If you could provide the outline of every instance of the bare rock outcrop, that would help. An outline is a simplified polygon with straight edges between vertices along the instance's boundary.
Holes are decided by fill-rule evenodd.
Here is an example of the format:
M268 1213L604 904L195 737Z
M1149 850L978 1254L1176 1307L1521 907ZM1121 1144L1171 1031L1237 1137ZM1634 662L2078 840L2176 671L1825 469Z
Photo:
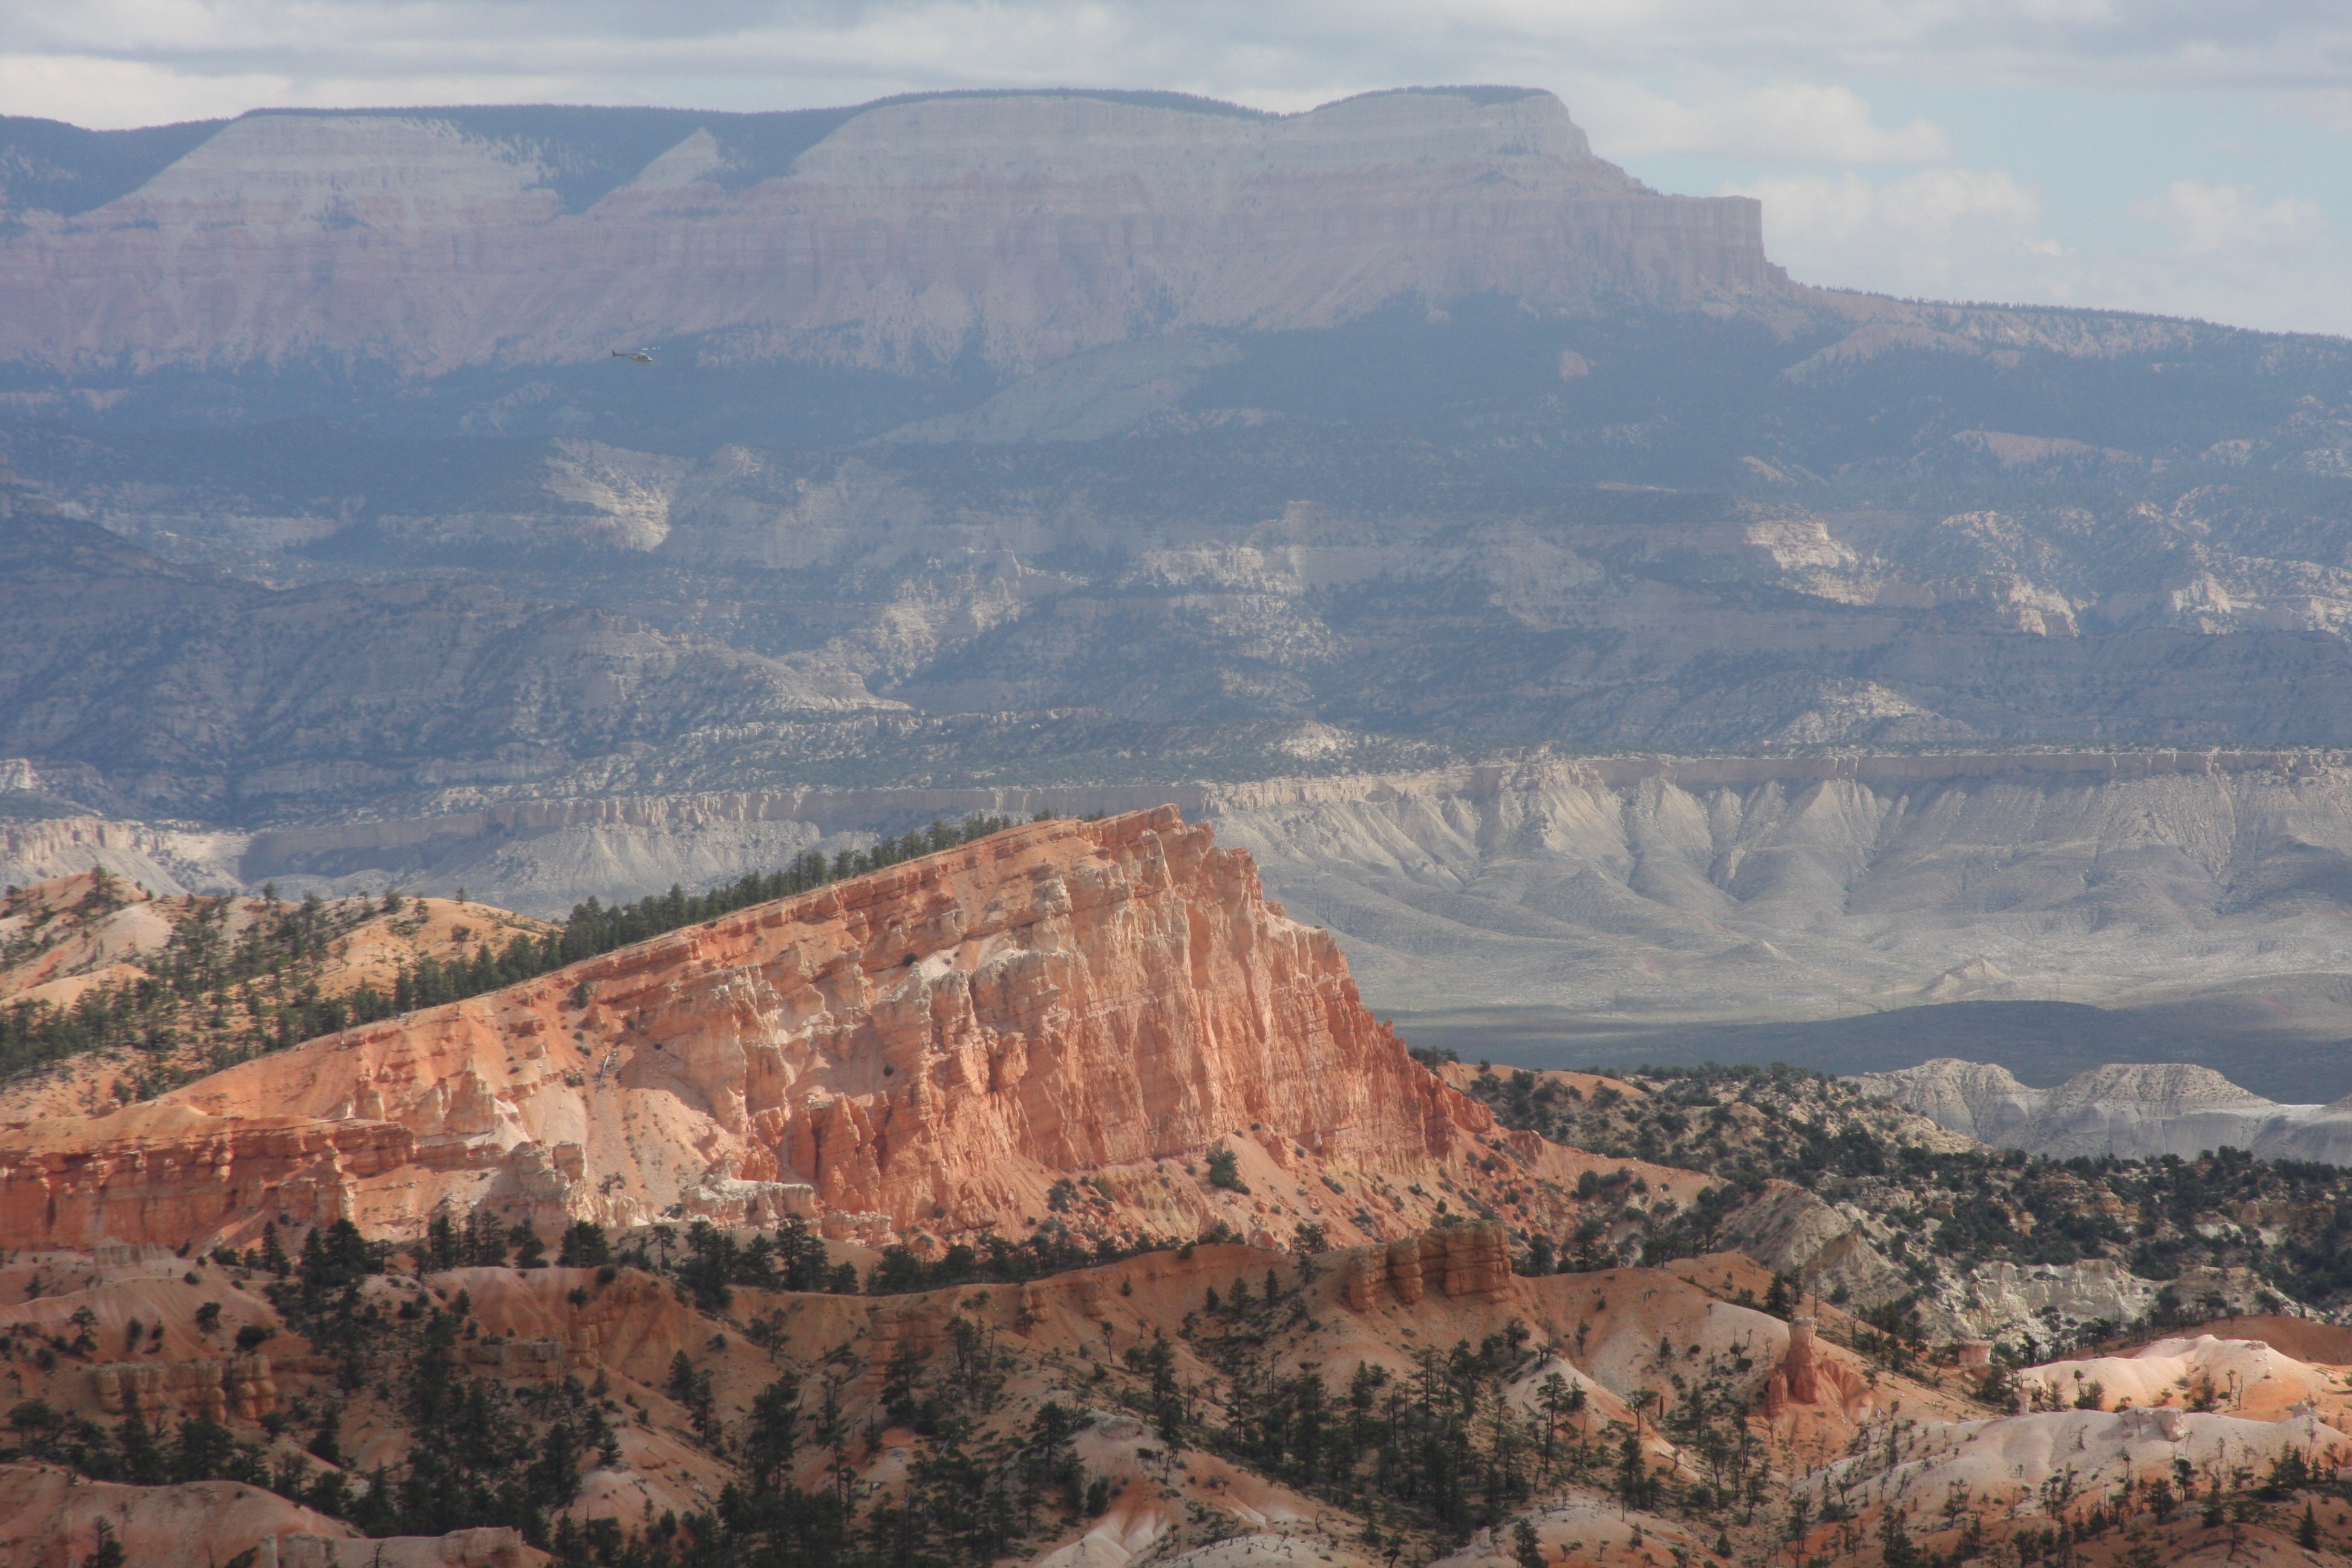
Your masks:
M352 1216L352 1199L364 1183L407 1167L417 1151L415 1135L399 1123L268 1113L226 1118L164 1102L149 1102L98 1117L54 1117L0 1131L0 1233L6 1244L91 1247L109 1238L177 1246L256 1215L320 1225Z
M42 1568L89 1561L97 1550L101 1521L110 1530L127 1562L142 1568L205 1568L248 1554L247 1561L291 1568L285 1542L318 1541L308 1562L366 1563L371 1551L382 1544L383 1568L419 1568L449 1561L467 1562L473 1568L529 1568L548 1559L526 1547L505 1557L445 1558L438 1554L442 1538L433 1538L431 1556L410 1542L350 1541L350 1555L333 1556L335 1538L356 1534L350 1526L254 1486L217 1480L166 1487L142 1487L89 1479L64 1467L39 1463L0 1464L0 1563L12 1568Z
M1797 1407L1814 1407L1845 1416L1862 1406L1871 1390L1868 1376L1848 1362L1822 1355L1817 1337L1817 1321L1807 1315L1790 1320L1788 1343L1781 1363L1765 1382L1764 1406L1768 1418L1780 1419Z
M242 1420L257 1421L277 1408L277 1390L268 1356L253 1353L221 1359L193 1360L175 1363L116 1363L95 1367L90 1376L100 1408L109 1415L121 1415L133 1404L152 1420L161 1412L175 1410L185 1415L223 1421L232 1413Z
M1346 1262L1345 1300L1355 1311L1368 1311L1390 1300L1410 1307L1432 1293L1446 1298L1474 1297L1497 1300L1508 1292L1513 1275L1509 1229L1498 1221L1436 1227L1413 1237L1351 1249Z
M1867 1221L1790 1182L1775 1179L1727 1219L1726 1238L1765 1267L1797 1280L1803 1289L1822 1295L1841 1290L1859 1304L1871 1305L1900 1296L1910 1287L1906 1276L1873 1244Z
M2238 1087L2213 1068L2187 1063L2114 1063L2082 1073L2052 1089L2032 1089L1999 1065L1937 1058L1913 1068L1857 1078L1863 1087L1982 1142L2058 1158L2104 1153L2147 1159L2170 1154L2189 1158L2226 1145L2262 1156L2352 1165L2352 1102L2286 1105Z
M1168 807L1096 822L1042 822L620 951L504 991L332 1037L217 1073L156 1101L103 1116L0 1130L0 1242L12 1246L208 1242L274 1217L314 1224L348 1216L372 1234L414 1234L436 1209L488 1202L557 1226L572 1217L634 1224L678 1206L737 1223L799 1209L858 1229L954 1233L1013 1226L1046 1212L1047 1188L1065 1171L1130 1171L1135 1190L1173 1191L1162 1164L1225 1142L1264 1174L1412 1184L1451 1162L1463 1182L1486 1180L1462 1154L1507 1152L1517 1168L1574 1182L1583 1157L1495 1127L1486 1108L1437 1081L1361 1006L1337 944L1262 897L1252 861ZM1496 1260L1465 1242L1418 1257L1427 1289L1450 1293L1480 1287ZM1274 1215L1264 1197L1234 1219L1262 1228Z

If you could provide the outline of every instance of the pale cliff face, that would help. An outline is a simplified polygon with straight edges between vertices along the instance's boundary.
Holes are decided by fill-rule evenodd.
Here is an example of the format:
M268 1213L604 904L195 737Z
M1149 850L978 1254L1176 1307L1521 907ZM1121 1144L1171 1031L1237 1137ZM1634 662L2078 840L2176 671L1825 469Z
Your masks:
M280 1213L316 1222L351 1216L373 1234L413 1234L436 1208L488 1203L553 1226L572 1216L624 1224L693 1215L753 1223L801 1212L839 1234L1020 1232L1049 1212L1048 1189L1065 1173L1099 1176L1082 1217L1159 1235L1192 1235L1218 1218L1276 1240L1313 1216L1337 1237L1382 1233L1437 1209L1437 1193L1396 1191L1446 1179L1495 1194L1547 1174L1565 1188L1593 1160L1495 1129L1487 1110L1423 1071L1360 1003L1336 943L1263 900L1251 861L1167 807L1102 821L1041 823L594 959L530 984L255 1060L116 1115L0 1131L0 1244L190 1241L241 1233ZM1254 1196L1211 1194L1184 1165L1220 1141L1236 1151ZM1668 1189L1699 1180L1660 1171Z
M1982 1141L2057 1158L2110 1153L2130 1158L2193 1157L2223 1147L2242 1149L2259 1157L2352 1164L2352 1104L2282 1104L2249 1092L2210 1068L2182 1063L2106 1064L2045 1090L2028 1087L2000 1067L1938 1058L1902 1071L1859 1076L1865 1089Z
M583 211L566 213L528 144L466 134L431 115L257 115L234 122L131 194L69 220L33 212L0 247L0 357L59 368L373 363L428 374L470 364L567 363L604 357L609 345L721 333L729 361L797 359L893 369L949 361L975 345L997 366L1030 368L1093 346L1191 327L1329 326L1397 299L1496 292L1557 308L1621 296L1675 305L1783 286L1761 257L1759 211L1751 200L1660 197L1595 158L1559 100L1544 93L1496 104L1443 93L1371 94L1286 120L1198 113L1085 98L948 99L892 105L856 114L778 175L737 189L719 142L697 130Z

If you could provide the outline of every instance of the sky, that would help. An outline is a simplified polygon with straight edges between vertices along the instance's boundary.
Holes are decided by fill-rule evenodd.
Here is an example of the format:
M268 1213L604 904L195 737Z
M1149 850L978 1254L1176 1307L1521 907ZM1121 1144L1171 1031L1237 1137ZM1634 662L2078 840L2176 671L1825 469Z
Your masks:
M1473 82L1542 87L1560 95L1600 153L1666 192L1761 197L1769 253L1801 280L1913 297L2117 307L2272 329L2352 334L2352 0L0 0L0 110L107 129L235 114L255 107L567 102L765 110L851 103L907 90L1035 86L1155 88L1191 91L1288 113L1372 88Z

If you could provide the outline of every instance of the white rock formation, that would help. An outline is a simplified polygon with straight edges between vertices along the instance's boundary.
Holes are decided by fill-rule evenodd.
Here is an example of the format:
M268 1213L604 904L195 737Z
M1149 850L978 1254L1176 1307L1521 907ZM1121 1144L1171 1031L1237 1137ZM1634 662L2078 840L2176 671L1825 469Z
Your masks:
M2279 1104L2240 1088L2210 1068L2180 1063L2111 1064L2083 1073L2051 1089L2031 1089L2000 1065L1937 1058L1894 1073L1859 1075L1853 1082L1979 1141L2058 1158L2106 1153L2143 1159L2168 1154L2188 1158L2226 1145L2262 1156L2352 1165L2352 1100L2323 1104Z

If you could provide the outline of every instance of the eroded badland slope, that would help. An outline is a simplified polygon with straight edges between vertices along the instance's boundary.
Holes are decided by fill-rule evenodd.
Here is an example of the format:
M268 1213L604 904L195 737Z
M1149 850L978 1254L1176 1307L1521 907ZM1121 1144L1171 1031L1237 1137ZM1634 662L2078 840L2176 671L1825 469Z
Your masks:
M493 949L550 931L548 924L474 901L402 898L280 900L277 897L158 896L102 868L9 889L0 902L0 1123L17 1124L51 1114L92 1114L159 1093L210 1070L404 1007L417 988L487 988L498 976Z

